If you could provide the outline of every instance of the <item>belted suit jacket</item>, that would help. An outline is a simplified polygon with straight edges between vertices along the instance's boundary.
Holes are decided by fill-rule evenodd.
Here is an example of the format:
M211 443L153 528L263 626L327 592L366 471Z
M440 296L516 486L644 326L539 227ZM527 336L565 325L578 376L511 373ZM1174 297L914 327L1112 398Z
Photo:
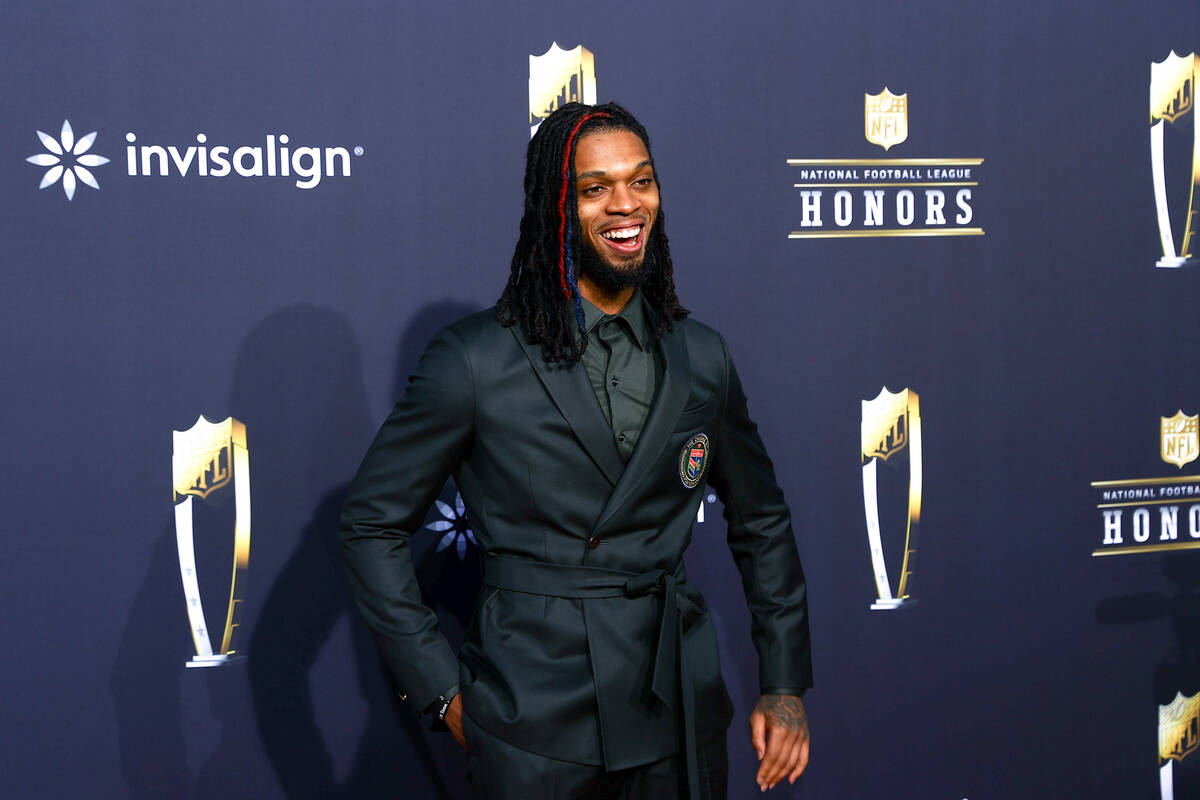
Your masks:
M528 345L519 327L503 328L488 309L454 323L434 336L401 398L376 436L353 483L342 515L341 546L352 592L403 692L421 709L458 682L464 713L486 731L524 749L563 760L621 769L676 755L684 744L678 703L666 704L648 691L659 633L662 596L574 598L484 586L463 646L457 656L438 630L435 614L422 603L408 543L448 476L453 474L484 557L639 572L678 571L707 482L723 501L730 549L742 577L763 691L798 692L812 683L804 580L789 513L721 335L690 318L675 322L657 344L665 370L635 450L625 464L582 364L547 363L539 345ZM720 672L715 632L701 593L685 579L678 587L683 666L689 671L695 734L701 742L727 729L733 712ZM708 437L706 453L689 465L687 445L697 433Z

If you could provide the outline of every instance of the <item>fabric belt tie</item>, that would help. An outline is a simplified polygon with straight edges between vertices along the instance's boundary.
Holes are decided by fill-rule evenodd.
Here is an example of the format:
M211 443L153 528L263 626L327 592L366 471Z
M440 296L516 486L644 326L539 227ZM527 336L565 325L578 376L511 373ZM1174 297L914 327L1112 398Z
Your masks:
M678 585L686 580L682 562L672 571L661 569L640 573L591 566L554 564L507 557L488 557L485 561L483 584L501 590L573 599L592 599L622 597L633 599L650 595L660 595L663 599L650 690L666 707L674 709L677 692L681 695L684 738L684 753L690 798L700 799L697 767L694 695L691 676L682 650L682 617L678 604Z

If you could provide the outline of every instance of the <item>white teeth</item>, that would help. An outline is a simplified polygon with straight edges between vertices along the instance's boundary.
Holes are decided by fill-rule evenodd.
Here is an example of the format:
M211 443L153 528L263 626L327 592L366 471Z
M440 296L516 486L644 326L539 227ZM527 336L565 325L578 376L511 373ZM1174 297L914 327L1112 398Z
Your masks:
M636 237L641 232L641 225L636 227L624 228L606 232L601 235L605 238L614 239L627 239Z

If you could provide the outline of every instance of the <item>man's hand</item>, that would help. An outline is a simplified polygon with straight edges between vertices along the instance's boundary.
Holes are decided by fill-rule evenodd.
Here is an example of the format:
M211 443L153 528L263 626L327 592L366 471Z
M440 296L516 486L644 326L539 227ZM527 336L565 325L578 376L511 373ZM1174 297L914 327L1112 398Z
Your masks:
M761 791L772 788L786 776L791 784L799 777L807 765L809 758L809 732L807 719L800 697L788 695L762 695L750 716L751 740L761 763L756 778Z
M444 721L456 741L462 746L464 750L468 750L463 732L461 691L453 697L445 715Z

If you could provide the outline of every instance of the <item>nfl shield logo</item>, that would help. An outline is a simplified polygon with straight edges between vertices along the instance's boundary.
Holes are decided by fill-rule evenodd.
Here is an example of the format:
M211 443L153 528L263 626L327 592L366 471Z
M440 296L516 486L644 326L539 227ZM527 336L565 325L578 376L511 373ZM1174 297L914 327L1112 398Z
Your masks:
M864 462L872 458L888 459L891 455L904 449L908 443L910 406L915 405L917 394L906 388L896 393L890 392L886 387L882 387L879 394L872 400L862 402L861 432L862 458Z
M1160 417L1161 423L1160 455L1165 462L1174 464L1180 468L1196 459L1200 452L1200 415L1187 416L1180 410L1172 418Z
M545 118L566 103L575 102L593 105L597 102L596 80L593 54L581 45L566 51L553 42L549 49L541 56L529 55L529 119L531 138Z
M886 149L906 141L908 133L907 108L907 94L895 95L886 87L877 95L865 94L865 136L867 140Z
M175 498L189 495L204 499L229 484L231 479L232 453L234 444L245 446L244 426L231 417L219 422L211 422L201 415L192 427L185 431L173 431L173 452L172 461Z
M1163 118L1172 124L1193 109L1194 99L1194 80L1197 67L1197 58L1195 53L1179 56L1172 51L1168 57L1161 62L1151 62L1150 111L1151 123Z
M1200 693L1192 696L1185 696L1178 692L1175 698L1169 705L1159 707L1159 754L1160 764L1170 760L1181 761L1200 746L1200 738L1197 733L1197 727L1200 723Z

